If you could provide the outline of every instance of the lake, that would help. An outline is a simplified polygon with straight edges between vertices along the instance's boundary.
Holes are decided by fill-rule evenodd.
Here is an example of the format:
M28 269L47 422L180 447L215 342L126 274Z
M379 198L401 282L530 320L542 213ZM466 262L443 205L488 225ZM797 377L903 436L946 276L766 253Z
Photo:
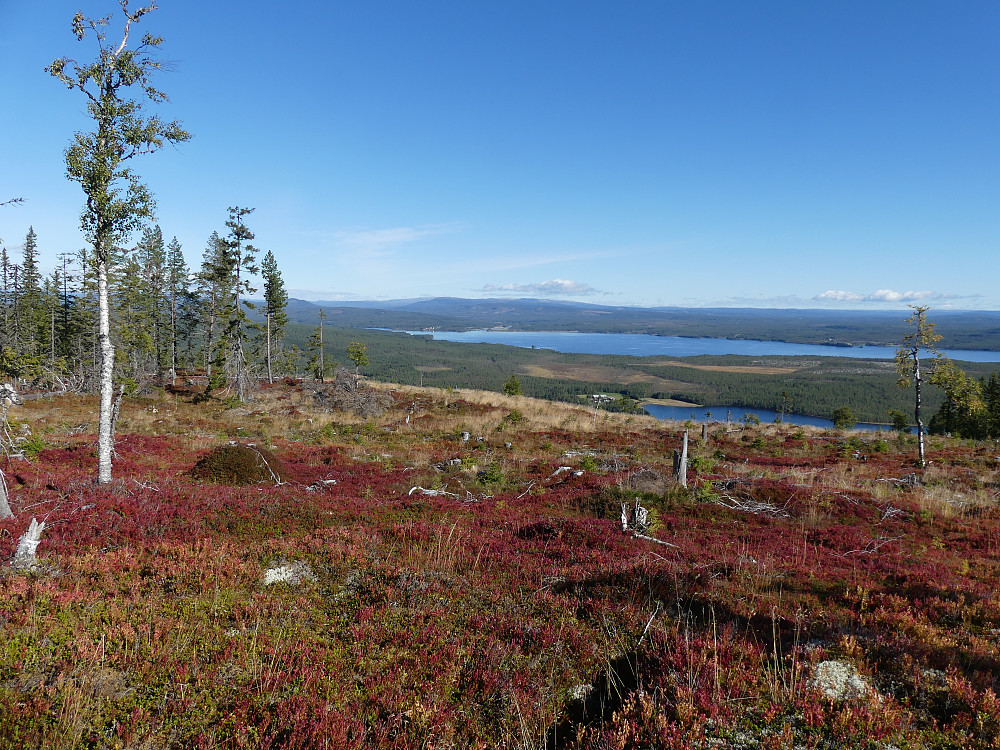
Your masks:
M609 354L615 355L684 357L702 355L795 356L820 356L868 359L894 359L894 347L846 347L737 339L672 337L643 334L615 334L564 332L530 332L497 330L476 330L472 331L406 331L413 335L430 335L437 339L456 342L502 344L525 348L548 349L565 353ZM776 411L730 406L700 407L683 407L648 404L643 407L656 418L698 422L725 421L728 410L733 422L741 421L748 412L756 414L763 423L772 423L777 415ZM952 360L974 362L1000 362L1000 352L968 350L941 350ZM784 414L784 423L832 427L832 420L798 414ZM855 429L866 430L888 429L887 425L859 423Z
M430 335L437 339L456 342L503 344L525 348L551 349L559 352L643 356L667 356L682 357L702 355L795 356L820 356L874 359L894 359L894 347L846 347L737 339L672 337L644 334L614 334L596 333L475 330L477 331L406 331L413 335ZM974 362L1000 362L1000 352L967 350L942 350L952 360Z
M762 423L772 423L780 415L774 410L733 406L713 406L709 407L671 406L656 404L644 404L643 408L654 417L662 420L691 421L697 423L729 422L736 423L743 422L747 414L755 414ZM782 421L786 424L809 425L827 428L833 428L833 421L825 418L786 413ZM889 425L858 422L854 429L869 431L890 430Z

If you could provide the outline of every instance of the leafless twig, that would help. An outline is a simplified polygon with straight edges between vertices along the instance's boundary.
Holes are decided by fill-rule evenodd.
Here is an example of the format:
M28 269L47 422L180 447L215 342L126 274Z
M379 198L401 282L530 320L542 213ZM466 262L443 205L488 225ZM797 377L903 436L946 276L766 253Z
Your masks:
M863 549L853 550L843 553L837 556L845 558L851 555L862 555L873 554L882 547L889 543L897 541L903 538L903 535L895 537L880 537L869 542Z
M715 503L729 509L755 514L766 515L778 518L788 518L792 516L787 509L787 502L785 506L778 506L774 504L749 498L748 499L738 498L728 494L721 494L715 501Z

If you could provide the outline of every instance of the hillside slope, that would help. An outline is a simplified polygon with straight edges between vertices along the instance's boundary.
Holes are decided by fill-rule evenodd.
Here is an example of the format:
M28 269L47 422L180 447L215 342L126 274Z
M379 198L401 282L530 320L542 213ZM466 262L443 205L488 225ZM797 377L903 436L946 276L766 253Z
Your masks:
M14 434L24 431L30 460L2 459L15 516L0 523L0 558L8 560L32 516L47 521L35 569L0 571L0 747L73 748L542 748L990 748L1000 741L1000 602L997 598L1000 472L994 446L935 439L929 445L930 468L917 471L910 438L786 429L774 425L690 435L689 489L677 485L670 465L683 436L679 425L496 394L373 384L387 410L368 419L322 407L331 397L312 383L263 386L254 404L193 403L189 391L125 403L119 426L114 484L94 485L95 402L79 397L32 401L14 410ZM257 479L243 486L220 485L191 470L231 442L247 447ZM638 502L650 512L640 537L623 531L620 514Z

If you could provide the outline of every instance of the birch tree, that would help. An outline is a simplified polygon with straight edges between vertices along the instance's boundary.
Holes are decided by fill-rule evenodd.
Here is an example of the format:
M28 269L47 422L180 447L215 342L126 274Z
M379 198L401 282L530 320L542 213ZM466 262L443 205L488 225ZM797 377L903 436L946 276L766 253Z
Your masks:
M914 312L906 321L912 329L904 336L900 346L896 351L895 358L898 377L897 386L906 389L912 382L915 390L914 415L917 429L918 451L918 463L921 468L926 468L925 451L925 437L926 429L921 417L923 383L933 376L934 368L941 366L944 358L935 346L943 337L934 330L934 324L928 321L926 315L930 307L910 305ZM932 356L931 363L926 363L927 355ZM921 357L926 361L922 365Z
M166 122L156 115L144 112L144 104L167 102L166 94L152 86L152 76L163 67L155 55L164 39L146 32L135 47L129 46L132 27L157 7L156 1L131 10L128 0L119 0L123 18L120 38L109 39L108 30L112 17L88 18L78 11L72 19L72 32L81 43L90 34L97 41L98 53L95 60L82 63L67 57L58 58L45 69L70 89L83 94L94 130L77 132L65 154L68 179L80 183L87 201L80 224L93 248L97 277L99 314L98 335L100 347L100 404L98 446L98 483L109 483L112 479L113 431L113 380L115 349L111 339L108 288L108 273L112 250L153 215L155 205L150 191L128 165L134 157L161 149L165 143L177 144L191 138L177 121Z

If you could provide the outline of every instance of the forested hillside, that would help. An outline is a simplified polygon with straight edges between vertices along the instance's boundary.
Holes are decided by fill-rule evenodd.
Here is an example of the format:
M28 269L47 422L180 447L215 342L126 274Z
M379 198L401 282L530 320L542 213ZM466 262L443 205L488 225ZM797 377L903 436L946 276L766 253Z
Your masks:
M134 248L116 253L111 275L112 336L117 350L115 380L122 395L134 395L175 382L177 377L206 376L210 393L240 394L254 379L290 376L327 377L340 364L348 364L347 348L353 341L365 345L368 363L358 367L364 375L391 382L500 391L508 377L516 374L529 396L575 402L594 393L617 394L631 400L674 399L705 406L726 405L789 411L828 418L845 406L861 421L889 423L889 410L912 414L912 392L896 388L897 375L892 362L828 357L768 357L708 356L677 358L568 354L499 345L452 343L421 336L355 327L362 324L419 326L438 319L456 325L459 318L435 318L443 310L495 312L495 305L424 304L430 312L319 307L288 298L276 256L248 244L253 237L243 218L248 212L225 221L225 230L210 234L197 269L189 269L177 239L166 242L159 226L148 228ZM0 250L3 374L45 388L89 392L96 390L98 363L96 294L92 260L86 251L44 259L57 269L43 277L40 244L34 230L28 230L20 259ZM997 365L962 363L962 369L975 380L998 371ZM925 394L926 414L937 412L945 397L940 389L928 388ZM575 305L536 305L538 311L575 310ZM938 421L953 430L958 421Z
M439 298L426 300L365 301L349 303L330 301L309 303L297 299L291 314L293 321L312 323L320 307L326 311L332 322L349 327L380 327L408 330L431 328L461 330L499 326L528 331L580 331L606 333L641 333L658 335L766 340L813 344L896 346L906 329L905 316L897 311L724 308L643 308L531 299L477 299ZM943 349L1000 350L1000 311L935 311L934 316Z

